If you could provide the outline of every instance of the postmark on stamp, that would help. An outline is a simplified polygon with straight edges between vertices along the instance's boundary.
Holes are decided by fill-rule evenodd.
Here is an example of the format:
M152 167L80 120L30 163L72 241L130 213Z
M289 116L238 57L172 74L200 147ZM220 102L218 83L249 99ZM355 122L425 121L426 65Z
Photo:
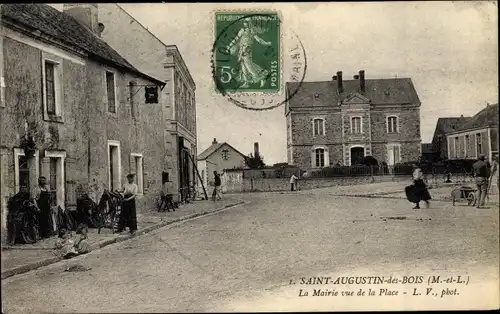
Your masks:
M233 103L242 108L259 111L273 109L280 106L295 95L304 80L307 66L306 56L304 48L298 37L293 31L283 27L282 18L277 12L261 11L254 12L242 11L224 12L215 12L215 39L212 51L212 69L215 92L224 96ZM293 90L289 90L285 87L287 82L295 82Z

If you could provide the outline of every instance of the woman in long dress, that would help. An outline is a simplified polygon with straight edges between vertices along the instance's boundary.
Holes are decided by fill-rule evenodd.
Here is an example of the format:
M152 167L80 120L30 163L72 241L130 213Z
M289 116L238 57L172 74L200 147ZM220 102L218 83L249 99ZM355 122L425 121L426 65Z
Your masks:
M124 184L121 192L124 196L121 207L119 223L117 232L119 233L124 231L127 226L131 234L135 234L137 230L136 204L135 200L138 190L138 186L134 182L135 174L128 174L127 177L128 182Z
M51 236L54 234L54 230L53 219L51 209L51 194L47 186L47 181L45 177L41 176L38 180L39 185L34 189L32 195L38 209L39 209L38 220L38 224L39 234L41 238L46 238Z
M419 205L420 201L424 201L426 204L427 209L429 206L429 201L431 198L426 185L423 179L423 174L422 170L418 167L415 167L413 174L413 178L414 182L413 184L414 202L417 205L412 209L420 209Z
M238 69L238 73L236 80L242 84L240 87L249 87L250 84L259 83L262 88L269 73L269 70L264 69L253 61L252 48L254 40L263 45L270 46L272 42L268 42L259 37L255 30L248 22L244 22L242 27L236 36L227 47L232 55L237 55Z

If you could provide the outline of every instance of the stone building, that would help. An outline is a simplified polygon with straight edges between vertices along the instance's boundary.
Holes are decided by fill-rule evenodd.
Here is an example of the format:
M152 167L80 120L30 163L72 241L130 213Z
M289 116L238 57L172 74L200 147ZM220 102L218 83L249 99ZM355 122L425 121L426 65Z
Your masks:
M197 158L198 170L203 181L198 183L198 193L203 192L203 187L207 188L209 182L213 180L213 171L217 171L219 173L226 169L242 168L245 167L245 155L244 155L229 144L225 142L220 143L214 138L212 145L202 152ZM203 186L200 184L203 183Z
M84 7L88 6L97 12L97 19L102 31L99 35L118 52L136 67L143 72L166 81L167 85L162 94L164 111L162 132L164 132L165 142L169 148L167 157L169 178L169 193L174 194L174 200L182 199L182 194L187 191L189 184L197 181L195 166L197 151L196 111L195 94L196 86L178 48L174 45L166 45L139 22L126 12L121 6L111 3L79 5Z
M440 158L445 159L449 159L448 150L447 134L456 130L459 130L466 122L470 121L471 117L464 117L463 115L459 117L444 117L438 118L433 136L432 143L432 149Z
M448 153L449 159L476 159L481 155L485 155L490 162L497 158L499 150L498 141L498 104L488 105L459 127L447 133L446 135L448 147Z
M45 4L4 4L1 8L1 20L2 32L0 38L2 59L0 64L2 88L0 108L0 140L1 156L0 160L2 216L2 227L5 227L6 204L9 197L20 191L24 187L29 188L35 186L39 176L45 176L55 196L55 204L67 209L75 206L79 191L119 189L128 172L135 172L141 196L138 201L138 209L152 205L152 200L161 190L161 171L166 168L164 156L169 148L164 145L161 95L160 90L166 83L141 72L97 36L98 28L94 11L77 8L63 13ZM35 147L27 145L33 139Z
M332 81L305 82L297 89L297 82L288 82L286 88L286 98L290 98L286 103L285 111L287 130L287 155L288 163L307 169L315 169L337 164L344 165L358 164L365 156L372 155L379 163L385 161L390 165L400 162L417 160L421 152L420 117L420 100L410 78L379 79L365 79L365 74L363 70L351 80L343 80L340 70ZM293 96L289 94L297 90Z

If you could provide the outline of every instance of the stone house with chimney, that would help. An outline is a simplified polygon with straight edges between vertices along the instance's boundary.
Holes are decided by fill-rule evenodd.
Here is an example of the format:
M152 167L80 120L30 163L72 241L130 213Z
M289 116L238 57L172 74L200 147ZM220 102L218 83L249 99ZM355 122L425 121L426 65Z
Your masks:
M182 199L187 193L189 185L198 181L195 169L197 149L196 110L195 93L196 85L181 54L176 45L168 45L164 43L133 17L126 12L120 5L112 3L101 3L82 6L92 6L97 12L97 20L101 28L100 36L118 52L136 67L143 72L166 81L166 87L162 92L163 106L165 110L162 118L164 126L162 130L168 149L168 161L169 193L174 195L174 200Z
M411 78L365 79L365 72L361 71L351 80L343 80L340 70L332 81L302 82L304 83L288 82L286 86L286 100L290 92L297 90L297 84L303 84L285 104L285 112L287 131L287 155L288 163L307 169L317 169L334 165L352 165L359 164L365 156L373 156L379 163L385 162L389 165L418 159L421 153L420 114L420 101Z
M97 36L98 27L91 7L84 10L78 7L61 12L45 4L2 4L1 9L1 27L0 46L2 50L0 68L2 86L0 108L0 184L3 230L6 220L6 206L8 198L24 188L28 189L36 186L38 177L45 176L54 195L54 204L66 209L75 207L78 194L95 189L98 193L105 189L115 190L120 188L127 173L135 173L139 188L138 209L152 206L152 201L161 189L161 170L167 167L165 156L168 149L161 129L164 124L161 89L165 83L138 70L105 42Z
M233 169L237 168L240 169L245 167L245 155L226 142L219 142L214 138L212 145L205 150L198 156L197 161L198 170L203 181L197 183L198 193L203 192L203 186L207 189L209 181L213 181L213 171L216 171L221 174L226 169Z
M492 105L488 105L471 118L465 123L461 124L458 128L446 133L448 147L447 148L449 159L476 159L481 155L485 155L487 159L491 162L498 157L499 150L498 141L498 103Z

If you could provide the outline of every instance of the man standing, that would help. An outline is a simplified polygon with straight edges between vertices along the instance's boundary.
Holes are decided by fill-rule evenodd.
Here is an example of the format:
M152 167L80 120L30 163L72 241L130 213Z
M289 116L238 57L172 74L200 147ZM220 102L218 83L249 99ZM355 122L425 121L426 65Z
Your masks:
M296 183L298 178L294 175L296 174L292 174L291 179L290 177L291 191L295 191L296 189Z
M485 155L480 155L478 160L473 166L474 176L478 191L477 196L477 208L482 208L485 204L485 200L488 188L488 184L490 175L490 170L487 163L485 161Z
M214 201L218 199L219 200L223 199L222 198L220 195L221 181L220 175L216 172L218 171L214 171L214 190L212 196L212 200Z

